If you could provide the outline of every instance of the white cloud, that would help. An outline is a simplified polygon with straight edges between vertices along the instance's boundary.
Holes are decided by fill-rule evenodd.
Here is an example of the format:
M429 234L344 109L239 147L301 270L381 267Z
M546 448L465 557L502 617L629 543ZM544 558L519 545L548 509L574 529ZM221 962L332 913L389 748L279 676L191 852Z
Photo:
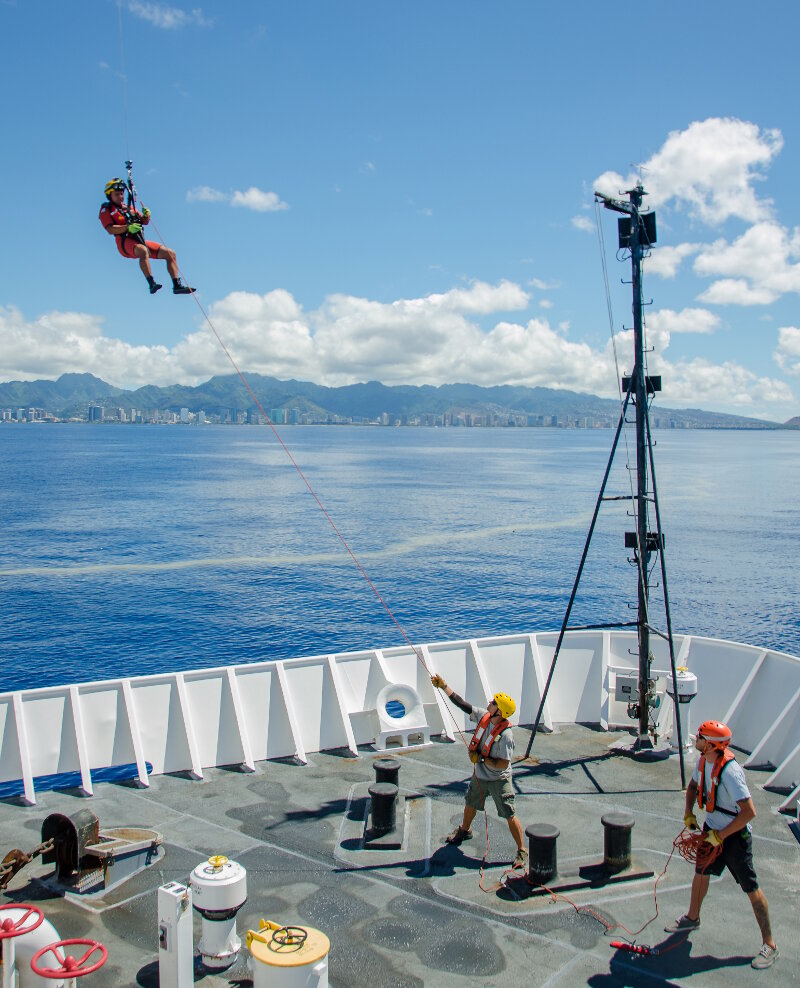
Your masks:
M569 341L542 321L534 320L523 326L500 321L486 333L474 322L474 318L526 308L530 296L516 284L506 281L491 285L482 282L421 298L385 303L344 295L331 295L317 312L306 313L288 292L279 290L263 295L236 291L209 307L210 318L226 345L242 369L284 377L299 377L333 385L378 378L388 383L413 382L438 384L450 381L558 383L565 373L569 379L559 386L587 386L580 363L592 364L590 347ZM217 373L230 373L231 367L212 333L204 325L173 347L137 347L103 336L102 319L84 313L51 313L29 322L16 309L0 310L0 330L4 339L2 379L54 378L66 371L89 371L118 386L135 387L145 384L197 383Z
M571 218L571 223L573 227L581 231L591 233L596 231L595 223L587 217L582 215L577 215Z
M530 301L530 296L516 284L504 279L496 287L476 280L468 289L452 289L445 293L430 295L421 300L404 300L394 303L393 306L408 304L412 306L421 304L433 310L437 309L476 314L489 314L493 312L519 310L524 309Z
M228 202L231 206L245 208L258 212L282 211L289 208L288 204L281 200L277 193L263 191L253 186L244 191L237 190L231 193L226 193L209 186L198 186L188 191L186 195L187 202Z
M790 405L794 403L794 397L790 388L785 382L774 378L760 377L740 365L727 361L721 364L713 364L701 358L690 361L679 361L673 364L665 362L654 369L665 377L665 387L668 383L670 403L679 406L714 408L736 413L770 418L769 405Z
M669 279L674 278L684 259L702 249L702 244L686 243L674 246L657 246L644 261L644 270L646 274L658 276Z
M208 186L198 186L188 191L186 197L188 202L200 201L207 202L227 201L230 198L228 194Z
M549 309L553 307L553 302L548 299L542 299L539 303L540 307L545 309Z
M54 378L68 372L80 373L90 372L112 383L130 380L137 385L152 382L163 384L171 383L177 370L166 347L135 346L103 335L103 318L91 314L76 312L49 312L28 323L17 308L0 308L0 329L4 342L1 372L4 380Z
M275 192L264 192L256 187L252 186L245 191L236 191L232 194L231 201L232 206L245 208L259 212L267 212L284 210L289 208Z
M772 304L778 297L776 293L764 288L754 288L743 279L722 279L714 283L698 296L698 300L707 303L725 305L731 304L743 306Z
M788 373L800 375L800 328L790 326L780 328L778 332L778 345L773 355L777 364Z
M647 318L647 324L648 334L654 331L659 333L712 334L720 325L720 317L708 310L696 308L685 308L679 312L669 309L660 309L649 314Z
M192 24L202 27L210 27L212 22L204 16L201 8L195 8L189 11L183 9L145 0L128 0L128 8L134 15L158 28L169 30L179 29Z
M754 224L741 236L731 243L721 238L703 249L694 262L694 272L701 276L722 276L720 281L713 283L701 296L702 301L738 305L769 304L787 292L800 293L800 263L792 263L793 258L800 256L800 232L796 228L792 234L776 223L765 221Z
M568 322L552 327L544 317L512 321L501 315L530 305L530 297L520 286L506 280L495 285L480 282L429 296L386 303L347 295L330 295L315 312L306 312L287 290L277 290L264 294L236 291L208 307L212 323L243 372L309 380L333 386L374 379L389 383L439 384L463 380L485 385L510 384L564 388L615 397L617 377L610 340L601 350L570 338ZM232 374L232 367L212 332L203 323L171 349L163 346L136 346L105 336L102 319L87 313L51 312L29 322L14 308L0 309L0 333L4 341L0 379L56 378L60 373L89 371L119 387L135 388L145 384L197 384L216 374ZM666 355L672 333L714 331L719 317L702 309L651 312L647 322L650 372L664 374L671 404L711 407L769 417L769 403L790 404L794 398L785 382L758 376L731 361L717 366L701 360L670 362ZM783 328L778 351L787 368L800 362L800 329ZM616 337L620 355L632 353L631 331ZM477 322L496 315L488 330Z
M691 123L685 130L671 132L661 149L643 164L644 184L649 196L646 202L650 205L666 204L671 201L695 214L706 224L719 225L731 216L755 223L771 211L771 201L757 198L753 185L763 178L763 171L783 147L783 135L776 129L761 130L756 124L732 118L709 118ZM614 172L606 172L595 181L594 188L608 195L618 196L621 190L631 188L639 179L635 173L625 178Z

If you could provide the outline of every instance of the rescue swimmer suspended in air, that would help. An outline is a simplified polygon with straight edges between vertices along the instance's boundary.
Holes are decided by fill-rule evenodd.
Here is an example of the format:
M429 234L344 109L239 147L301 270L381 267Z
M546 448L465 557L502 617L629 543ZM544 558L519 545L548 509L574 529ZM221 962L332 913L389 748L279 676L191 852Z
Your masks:
M147 207L137 208L135 190L131 178L131 162L126 162L128 169L128 182L115 176L105 184L106 199L100 207L99 220L108 233L115 237L118 250L126 258L137 259L148 284L151 296L163 287L154 280L149 258L165 259L168 272L173 281L173 294L184 295L193 293L195 288L184 285L181 280L175 252L163 244L145 239L142 229L150 223L150 211Z

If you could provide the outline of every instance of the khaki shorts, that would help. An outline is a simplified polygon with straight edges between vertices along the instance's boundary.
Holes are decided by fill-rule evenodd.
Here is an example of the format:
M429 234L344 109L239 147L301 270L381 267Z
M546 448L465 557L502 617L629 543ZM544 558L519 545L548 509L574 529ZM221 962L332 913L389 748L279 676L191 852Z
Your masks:
M466 805L476 810L483 810L487 795L491 795L497 808L498 814L502 819L509 819L515 815L515 795L510 780L504 778L492 781L479 780L473 775L470 781L466 796Z

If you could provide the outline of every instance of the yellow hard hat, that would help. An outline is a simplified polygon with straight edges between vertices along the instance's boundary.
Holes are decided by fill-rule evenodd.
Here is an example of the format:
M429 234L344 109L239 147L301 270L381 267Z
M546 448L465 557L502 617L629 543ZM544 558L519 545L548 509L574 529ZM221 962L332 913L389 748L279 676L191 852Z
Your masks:
M506 693L497 693L493 698L494 702L497 706L500 713L505 720L513 715L516 709L515 701Z
M105 186L105 193L106 197L109 197L110 193L115 190L125 190L126 186L125 182L120 177L115 177L108 181Z

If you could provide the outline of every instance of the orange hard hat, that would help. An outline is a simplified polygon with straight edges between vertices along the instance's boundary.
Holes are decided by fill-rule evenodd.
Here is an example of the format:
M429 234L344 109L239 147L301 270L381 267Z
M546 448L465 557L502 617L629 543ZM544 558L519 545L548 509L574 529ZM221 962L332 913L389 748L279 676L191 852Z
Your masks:
M714 720L707 720L701 724L697 730L697 736L702 738L720 748L726 747L732 741L732 733L729 727L724 723Z

